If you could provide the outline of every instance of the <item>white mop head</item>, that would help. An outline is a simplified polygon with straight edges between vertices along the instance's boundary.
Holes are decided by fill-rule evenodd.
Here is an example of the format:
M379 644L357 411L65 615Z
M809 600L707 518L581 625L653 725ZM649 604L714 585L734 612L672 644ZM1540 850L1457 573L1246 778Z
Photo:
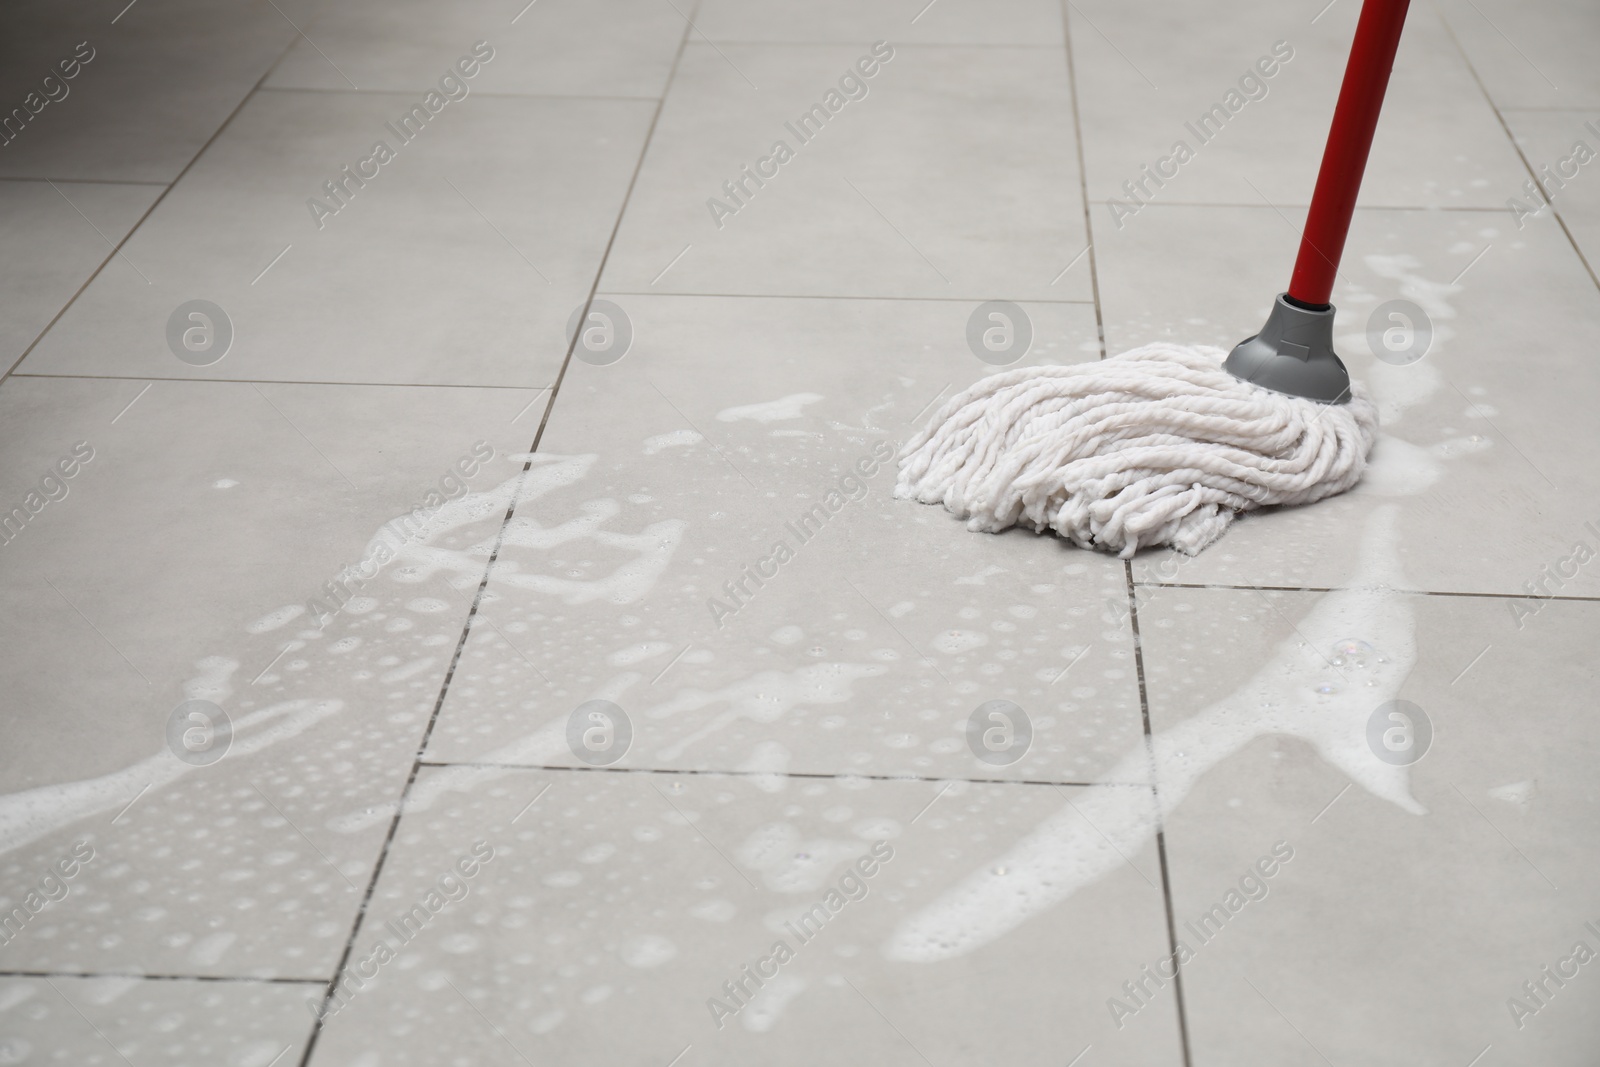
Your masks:
M1013 369L987 377L947 402L903 453L895 496L943 505L977 531L998 532L1014 525L1054 531L1082 547L1107 550L1129 559L1139 548L1166 544L1192 556L1220 537L1237 513L1266 506L1304 504L1350 489L1361 477L1377 431L1377 410L1354 382L1350 402L1333 406L1281 394L1238 380L1222 368L1222 349L1156 343L1093 363Z

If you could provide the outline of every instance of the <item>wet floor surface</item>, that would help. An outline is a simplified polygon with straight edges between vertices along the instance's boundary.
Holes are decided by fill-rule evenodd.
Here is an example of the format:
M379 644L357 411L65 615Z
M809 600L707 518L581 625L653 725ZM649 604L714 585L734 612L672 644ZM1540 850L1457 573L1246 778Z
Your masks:
M1379 404L1383 431L1362 485L1314 507L1245 516L1198 558L1148 551L1127 562L1028 533L974 534L942 510L892 498L896 454L944 399L999 367L1089 362L1153 340L1228 347L1258 327L1290 268L1358 4L1125 5L1107 0L851 3L645 1L112 3L12 6L0 30L0 229L6 236L0 396L0 1064L388 1067L405 1064L880 1065L1591 1064L1600 1041L1593 644L1600 635L1600 364L1600 90L1586 5L1453 0L1412 10L1335 295L1339 351Z

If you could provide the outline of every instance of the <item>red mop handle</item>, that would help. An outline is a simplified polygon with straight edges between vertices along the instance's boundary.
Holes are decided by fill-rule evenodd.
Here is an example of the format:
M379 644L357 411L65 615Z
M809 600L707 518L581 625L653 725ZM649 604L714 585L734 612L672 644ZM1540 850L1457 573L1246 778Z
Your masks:
M1408 0L1364 0L1287 296L1301 304L1321 307L1329 302L1408 7Z

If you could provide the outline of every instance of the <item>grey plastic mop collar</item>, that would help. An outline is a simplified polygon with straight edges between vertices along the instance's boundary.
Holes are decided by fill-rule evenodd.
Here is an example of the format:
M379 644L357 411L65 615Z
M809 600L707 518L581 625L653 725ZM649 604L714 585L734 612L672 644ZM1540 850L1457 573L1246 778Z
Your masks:
M1224 368L1237 378L1280 393L1326 403L1346 403L1350 397L1350 378L1347 369L1332 348L1332 331L1335 309L1331 304L1317 310L1289 302L1286 294L1279 294L1261 332L1237 345L1224 362Z

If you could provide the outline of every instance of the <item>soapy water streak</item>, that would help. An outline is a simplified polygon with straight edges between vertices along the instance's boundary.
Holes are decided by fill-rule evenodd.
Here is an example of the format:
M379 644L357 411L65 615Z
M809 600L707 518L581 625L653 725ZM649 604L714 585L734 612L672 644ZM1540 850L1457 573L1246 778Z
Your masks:
M1110 780L1137 781L1152 767L1159 786L1155 800L1144 790L1096 786L1045 821L1004 855L975 872L900 925L884 950L893 959L926 962L965 954L997 938L1111 871L1153 838L1161 819L1173 811L1203 774L1256 739L1268 735L1294 736L1313 746L1322 758L1378 797L1418 815L1426 811L1410 794L1408 769L1374 759L1366 744L1366 724L1373 708L1394 696L1416 662L1414 628L1409 595L1395 591L1403 584L1393 548L1397 506L1386 503L1368 517L1360 565L1353 587L1325 595L1242 688L1151 740L1151 752L1131 751L1107 776ZM1372 646L1341 666L1334 647L1355 634Z
M602 600L621 605L641 601L660 576L680 541L687 524L677 519L653 523L638 534L624 534L600 528L620 514L620 507L614 500L600 499L580 504L580 516L548 528L530 517L518 515L505 524L501 538L502 548L526 548L545 551L573 541L592 540L603 547L636 553L636 558L618 567L612 574L598 580L575 580L523 572L518 561L503 554L496 562L492 580L497 584L553 595L572 605ZM505 511L515 494L518 506L583 480L597 458L593 454L569 457L529 453L507 456L510 460L534 462L518 490L515 476L486 492L468 494L441 507L414 537L401 541L396 548L396 580L420 584L443 570L457 586L477 584L493 545L489 539L462 551L429 544L448 531ZM392 520L376 534L368 551L382 539L394 543L398 520Z
M519 506L581 481L594 465L595 455L563 456L524 453L507 459L534 462L527 474L518 473L496 486L449 501L419 524L414 515L399 516L381 525L367 545L367 557L381 542L394 552L387 574L398 583L416 584L442 572L456 588L473 588L479 583L494 543L492 537L461 551L432 544L450 532L504 514L514 501ZM669 562L687 524L674 520L656 522L635 535L600 528L621 511L614 501L601 499L580 504L580 516L550 528L520 514L507 524L502 545L544 550L581 538L634 555L609 574L588 582L526 572L503 552L493 572L496 584L555 597L572 605L602 600L621 605L644 599ZM0 797L0 854L20 848L81 819L118 810L144 791L158 790L201 768L184 762L163 746L153 755L114 772L82 780L46 785ZM244 758L298 735L342 709L346 702L326 696L287 700L234 716L229 761ZM229 679L240 663L225 656L209 656L198 660L199 676L184 684L185 697L224 704L232 694ZM548 758L564 750L564 718L487 758L525 761L534 757ZM352 831L373 823L381 809L369 809L331 822L336 829ZM638 675L625 675L612 680L611 688L626 688ZM271 618L286 621L301 613L290 608L272 613ZM385 672L384 681L399 681L413 670ZM450 775L439 775L434 792L452 787ZM288 650L303 649L304 641L293 641ZM275 629L257 625L246 633Z
M162 787L201 768L183 761L165 747L152 756L107 775L61 784L43 786L0 797L0 854L20 848L78 820L122 807L143 790ZM343 708L341 700L298 699L278 703L235 718L229 758L242 758L295 736Z
M668 565L687 525L675 519L654 523L635 535L600 528L621 512L614 500L592 500L579 505L579 515L549 528L520 514L507 523L493 577L495 587L528 590L575 604L604 600L617 605L643 600ZM397 583L417 584L442 573L458 588L477 587L493 543L489 538L462 551L430 544L449 532L503 514L514 498L519 506L586 477L597 457L532 454L506 457L535 462L518 490L519 476L444 504L420 528L405 515L384 524L373 536L366 554L382 541L395 552L387 573ZM163 749L151 757L105 776L37 788L0 798L0 854L21 847L79 819L119 809L142 790L165 787L196 768ZM884 673L880 665L819 662L790 671L765 671L710 692L688 689L642 712L646 718L657 719L723 702L729 706L713 723L673 746L675 752L739 718L771 723L796 706L848 702L854 680ZM447 793L466 793L519 767L545 765L568 756L565 713L523 737L480 756L473 766L446 767L418 781L407 798L406 811L425 811ZM343 707L340 700L291 700L235 718L229 760L247 756L300 733ZM583 539L635 554L608 575L588 582L525 572L503 552L506 546L545 550ZM211 656L201 661L202 677L186 685L186 696L224 703L233 693L226 681L239 663ZM356 833L391 820L400 807L394 802L370 806L329 819L326 826L339 833ZM608 679L592 696L618 702L643 676L627 670ZM289 619L300 613L279 609L271 618ZM383 679L401 680L392 670Z

